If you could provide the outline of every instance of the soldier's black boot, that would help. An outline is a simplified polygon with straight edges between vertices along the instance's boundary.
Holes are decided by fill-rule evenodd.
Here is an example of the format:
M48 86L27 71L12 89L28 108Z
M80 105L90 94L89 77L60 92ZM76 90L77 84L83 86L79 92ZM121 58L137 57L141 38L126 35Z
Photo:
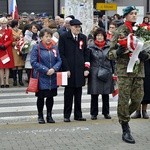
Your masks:
M142 115L144 119L149 119L149 117L146 110L142 110Z
M133 116L130 117L133 119L141 118L141 111L139 110L137 110Z
M135 141L131 134L129 125L127 124L129 123L122 123L122 128L123 132L122 136L122 140L126 142L127 143L129 143L134 144L135 142Z
M55 122L52 117L51 114L52 113L47 113L47 118L46 116L47 122L48 123L55 123Z
M38 123L41 124L45 124L45 119L44 121L43 113L39 113L38 116Z

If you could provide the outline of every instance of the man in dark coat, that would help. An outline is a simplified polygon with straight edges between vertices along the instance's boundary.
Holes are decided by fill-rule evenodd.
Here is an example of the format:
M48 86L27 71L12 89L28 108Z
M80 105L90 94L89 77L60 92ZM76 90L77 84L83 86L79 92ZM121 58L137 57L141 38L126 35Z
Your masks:
M80 33L81 26L79 25L83 24L79 21L80 20L74 19L70 21L71 29L66 33L60 36L58 47L59 47L61 59L62 59L62 71L67 71L68 79L68 84L65 88L64 93L64 122L70 122L70 118L72 110L73 98L74 96L74 119L80 121L86 121L86 119L82 117L81 104L82 88L85 84L85 77L88 76L89 72L90 63L89 62L89 56L87 48L86 36L84 34Z

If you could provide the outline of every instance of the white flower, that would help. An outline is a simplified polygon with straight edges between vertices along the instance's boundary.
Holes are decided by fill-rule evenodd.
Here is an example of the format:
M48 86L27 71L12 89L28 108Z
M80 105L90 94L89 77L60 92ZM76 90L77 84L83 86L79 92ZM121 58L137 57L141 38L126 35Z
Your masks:
M28 48L28 45L25 45L24 48Z
M133 31L135 31L139 28L136 26L135 26L133 27Z

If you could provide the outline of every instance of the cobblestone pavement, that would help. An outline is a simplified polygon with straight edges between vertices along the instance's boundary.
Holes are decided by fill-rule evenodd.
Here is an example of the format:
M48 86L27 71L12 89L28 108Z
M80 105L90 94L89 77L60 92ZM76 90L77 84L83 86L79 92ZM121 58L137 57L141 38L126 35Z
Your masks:
M90 120L90 118L87 118L87 121L84 122L74 121L67 123L62 122L62 120L57 120L56 124L45 124L41 125L34 121L30 122L14 123L4 124L0 124L0 150L42 150L40 149L47 150L148 150L150 147L150 119L136 119L130 121L130 125L132 132L133 137L135 138L136 142L135 144L129 144L122 141L121 136L121 128L118 122L117 117L114 117L110 120L108 120L101 118L95 121Z

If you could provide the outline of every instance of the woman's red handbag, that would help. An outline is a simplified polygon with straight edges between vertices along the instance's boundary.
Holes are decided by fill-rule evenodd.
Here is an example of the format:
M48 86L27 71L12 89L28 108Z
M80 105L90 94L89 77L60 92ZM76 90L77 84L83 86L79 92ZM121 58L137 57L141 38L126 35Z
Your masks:
M39 75L39 71L36 78L33 78L33 68L31 71L30 78L28 86L26 90L26 93L31 92L38 92L39 88L38 89ZM40 52L40 47L38 47L38 59L40 63L40 56L39 58L40 54L39 56Z
M27 89L26 88L26 93L31 92L38 92L38 78L36 78L30 77L29 83Z

